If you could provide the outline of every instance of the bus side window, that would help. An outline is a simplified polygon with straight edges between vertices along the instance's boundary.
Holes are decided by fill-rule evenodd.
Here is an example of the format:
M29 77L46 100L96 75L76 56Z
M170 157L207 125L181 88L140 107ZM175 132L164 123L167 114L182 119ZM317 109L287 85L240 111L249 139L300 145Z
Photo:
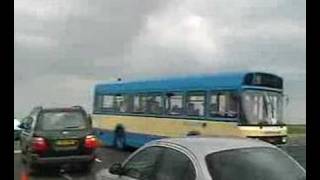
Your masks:
M187 101L186 103L187 109L186 109L188 117L189 116L204 116L204 112L205 98L205 93L203 92L198 92L194 93L188 93L187 96Z
M102 106L101 108L103 111L110 112L114 111L113 105L114 103L114 99L112 95L104 95L102 99Z
M146 111L146 98L147 100L146 96L142 95L137 95L133 96L133 112L136 113L145 113Z
M130 96L128 95L117 95L116 97L115 95L114 108L116 112L125 113L130 113L132 110L132 104L131 100L132 101Z
M218 117L229 118L233 118L237 117L238 113L238 104L237 99L235 95L229 92L225 92L221 93L213 94L210 95L208 111L210 117Z
M216 117L218 112L218 98L217 100L218 95L216 94L212 94L211 96L210 94L209 107L208 106L209 111L208 109L209 115L211 117Z
M174 93L169 93L167 94L166 103L166 113L169 115L182 115L183 113L183 96L182 94Z
M162 100L162 96L160 95L148 95L146 98L146 104L145 102L146 107L145 110L146 108L146 113L149 114L161 114L163 110Z

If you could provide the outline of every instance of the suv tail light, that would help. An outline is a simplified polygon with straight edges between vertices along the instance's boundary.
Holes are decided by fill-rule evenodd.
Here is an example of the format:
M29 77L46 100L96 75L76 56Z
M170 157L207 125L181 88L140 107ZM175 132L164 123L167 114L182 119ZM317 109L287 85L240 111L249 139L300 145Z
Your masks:
M33 137L32 142L32 150L37 153L42 153L48 150L49 147L47 141L42 137Z
M96 149L98 147L98 143L96 137L92 135L87 135L89 136L86 136L84 144L84 147L88 149Z

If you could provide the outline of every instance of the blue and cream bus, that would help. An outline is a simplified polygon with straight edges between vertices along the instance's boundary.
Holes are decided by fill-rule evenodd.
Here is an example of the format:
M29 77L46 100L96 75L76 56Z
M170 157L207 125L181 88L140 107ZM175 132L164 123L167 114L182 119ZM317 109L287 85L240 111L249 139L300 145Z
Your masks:
M242 73L225 73L206 75L175 77L163 79L150 80L126 82L118 82L106 84L99 84L95 86L94 99L93 125L96 130L98 136L103 143L107 145L114 145L120 148L127 146L134 147L139 147L151 140L167 137L182 137L191 135L208 136L236 136L257 138L265 140L272 143L286 143L287 129L284 123L283 118L283 82L282 78L274 74L258 72L244 72Z

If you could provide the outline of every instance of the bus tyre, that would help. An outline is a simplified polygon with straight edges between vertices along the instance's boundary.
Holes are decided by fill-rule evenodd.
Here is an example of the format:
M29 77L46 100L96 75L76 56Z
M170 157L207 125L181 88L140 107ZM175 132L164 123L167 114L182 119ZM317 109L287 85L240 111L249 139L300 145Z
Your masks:
M126 148L126 136L124 128L122 125L117 125L117 126L114 133L114 141L113 143L115 148L123 150Z
M115 138L114 143L115 148L123 150L126 148L125 137L121 136L117 136L116 134Z

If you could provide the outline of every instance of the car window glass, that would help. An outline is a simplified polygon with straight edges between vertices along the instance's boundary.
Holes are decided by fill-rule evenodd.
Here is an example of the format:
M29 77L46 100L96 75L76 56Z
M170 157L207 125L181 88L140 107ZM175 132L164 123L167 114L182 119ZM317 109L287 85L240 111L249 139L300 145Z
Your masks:
M132 96L127 95L123 95L121 96L117 96L116 103L116 112L124 113L128 113L132 112Z
M208 108L209 116L212 117L231 118L236 118L238 115L238 107L237 100L235 94L234 94L230 92L220 92L218 93L212 93L209 97L209 104Z
M146 112L146 100L147 100L146 96L142 95L137 95L133 96L133 112L136 113L142 113Z
M159 147L149 147L139 152L125 164L124 169L124 175L127 176L141 180L154 180L153 176L154 174L153 172L156 165L157 159L160 155L162 151L163 148Z
M83 113L75 111L73 112L45 112L40 115L40 128L43 130L56 130L67 129L71 130L74 129L85 129L87 125L86 120L86 118Z
M162 97L163 96L157 95L149 95L147 96L146 105L146 113L149 114L161 114L163 110Z
M189 93L187 94L186 103L186 111L188 116L204 116L205 102L205 93L197 92L199 93Z
M168 115L183 115L184 111L183 102L183 95L180 93L168 93L166 99L165 103L166 111Z
M155 171L155 179L153 180L194 180L196 177L195 169L190 159L184 154L183 153L173 149L166 148L163 153L161 157L161 159L159 159L159 165Z
M241 179L250 180L293 180L305 180L305 172L292 160L282 152L274 148L242 148L244 149L231 150L214 153L208 155L205 157L208 168L213 180L237 180Z
M29 117L28 116L25 122L25 130L28 132L32 131L31 130L32 125L33 121L33 118Z

